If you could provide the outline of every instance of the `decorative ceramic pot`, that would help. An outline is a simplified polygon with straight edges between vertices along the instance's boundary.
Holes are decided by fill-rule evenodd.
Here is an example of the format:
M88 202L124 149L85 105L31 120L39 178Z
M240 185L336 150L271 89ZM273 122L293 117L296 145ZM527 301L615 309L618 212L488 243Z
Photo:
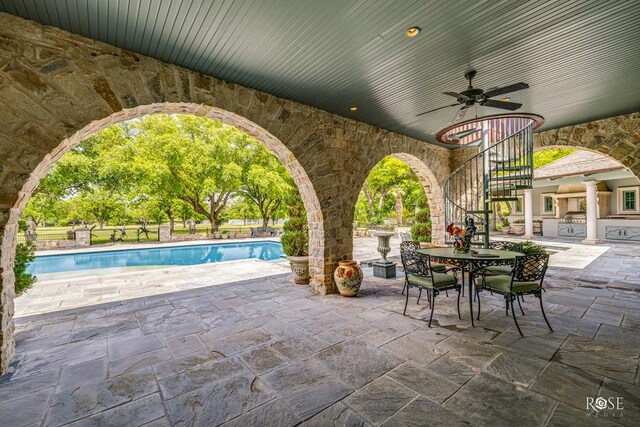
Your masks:
M334 273L334 280L339 291L342 296L351 297L355 297L359 291L363 278L363 272L357 264L357 261L351 260L340 261Z
M309 268L309 256L288 256L287 258L289 259L291 268L294 276L294 283L301 285L308 285L310 281Z

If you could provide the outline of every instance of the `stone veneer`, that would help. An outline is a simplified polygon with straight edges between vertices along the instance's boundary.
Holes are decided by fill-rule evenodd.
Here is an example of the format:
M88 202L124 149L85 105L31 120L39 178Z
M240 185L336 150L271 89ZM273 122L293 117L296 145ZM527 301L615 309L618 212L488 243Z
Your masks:
M2 239L0 259L1 277L0 310L0 370L4 371L14 356L13 325L13 266L18 217L39 181L63 154L95 132L122 121L157 113L181 113L207 117L235 126L263 142L279 159L291 174L300 190L308 215L310 229L312 289L321 294L336 292L331 277L337 262L352 256L352 225L355 203L361 187L371 168L386 156L393 155L406 161L412 166L423 183L430 201L434 224L439 224L443 211L440 185L449 173L449 151L408 137L185 69L0 12L0 232ZM443 239L442 227L434 227L437 239Z

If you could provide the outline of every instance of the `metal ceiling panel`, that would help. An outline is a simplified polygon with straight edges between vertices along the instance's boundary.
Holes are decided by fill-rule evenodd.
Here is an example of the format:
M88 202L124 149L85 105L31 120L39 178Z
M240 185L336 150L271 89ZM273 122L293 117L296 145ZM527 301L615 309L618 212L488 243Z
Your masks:
M435 142L435 133L449 124L457 109L453 107L420 117L416 114L451 103L451 98L441 92L465 90L464 72L473 67L478 73L473 85L484 90L522 81L531 85L528 89L508 95L511 101L525 104L520 110L545 116L544 130L640 110L640 2L633 0L566 0L562 1L520 0L402 0L0 0L0 10L230 81L431 142ZM503 111L480 106L468 114L487 115ZM410 26L421 26L422 32L412 39L404 35ZM350 111L349 106L358 106L358 111Z

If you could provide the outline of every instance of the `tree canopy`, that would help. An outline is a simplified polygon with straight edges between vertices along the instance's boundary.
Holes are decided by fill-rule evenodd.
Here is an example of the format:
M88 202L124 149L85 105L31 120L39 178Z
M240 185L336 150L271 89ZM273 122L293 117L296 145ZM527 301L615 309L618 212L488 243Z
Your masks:
M360 224L380 224L386 219L392 219L399 224L411 222L415 214L416 208L427 206L427 199L421 183L411 168L402 161L392 157L386 157L372 169L363 186L356 203L355 219Z
M216 230L231 211L230 206L243 206L242 213L261 216L264 226L280 212L282 198L293 185L292 179L279 161L258 141L235 128L209 119L182 115L153 115L109 127L99 132L65 154L41 182L25 210L25 216L30 216L39 223L46 221L56 223L73 221L96 222L102 226L111 222L160 222L168 219L172 226L176 217L184 222L190 218L205 219L210 222L212 230Z

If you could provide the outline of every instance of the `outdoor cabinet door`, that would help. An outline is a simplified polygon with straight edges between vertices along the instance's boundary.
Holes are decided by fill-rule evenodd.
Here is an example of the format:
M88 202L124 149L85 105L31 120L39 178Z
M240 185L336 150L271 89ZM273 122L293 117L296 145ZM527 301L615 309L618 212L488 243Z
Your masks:
M586 237L586 224L558 224L558 236L569 237Z

